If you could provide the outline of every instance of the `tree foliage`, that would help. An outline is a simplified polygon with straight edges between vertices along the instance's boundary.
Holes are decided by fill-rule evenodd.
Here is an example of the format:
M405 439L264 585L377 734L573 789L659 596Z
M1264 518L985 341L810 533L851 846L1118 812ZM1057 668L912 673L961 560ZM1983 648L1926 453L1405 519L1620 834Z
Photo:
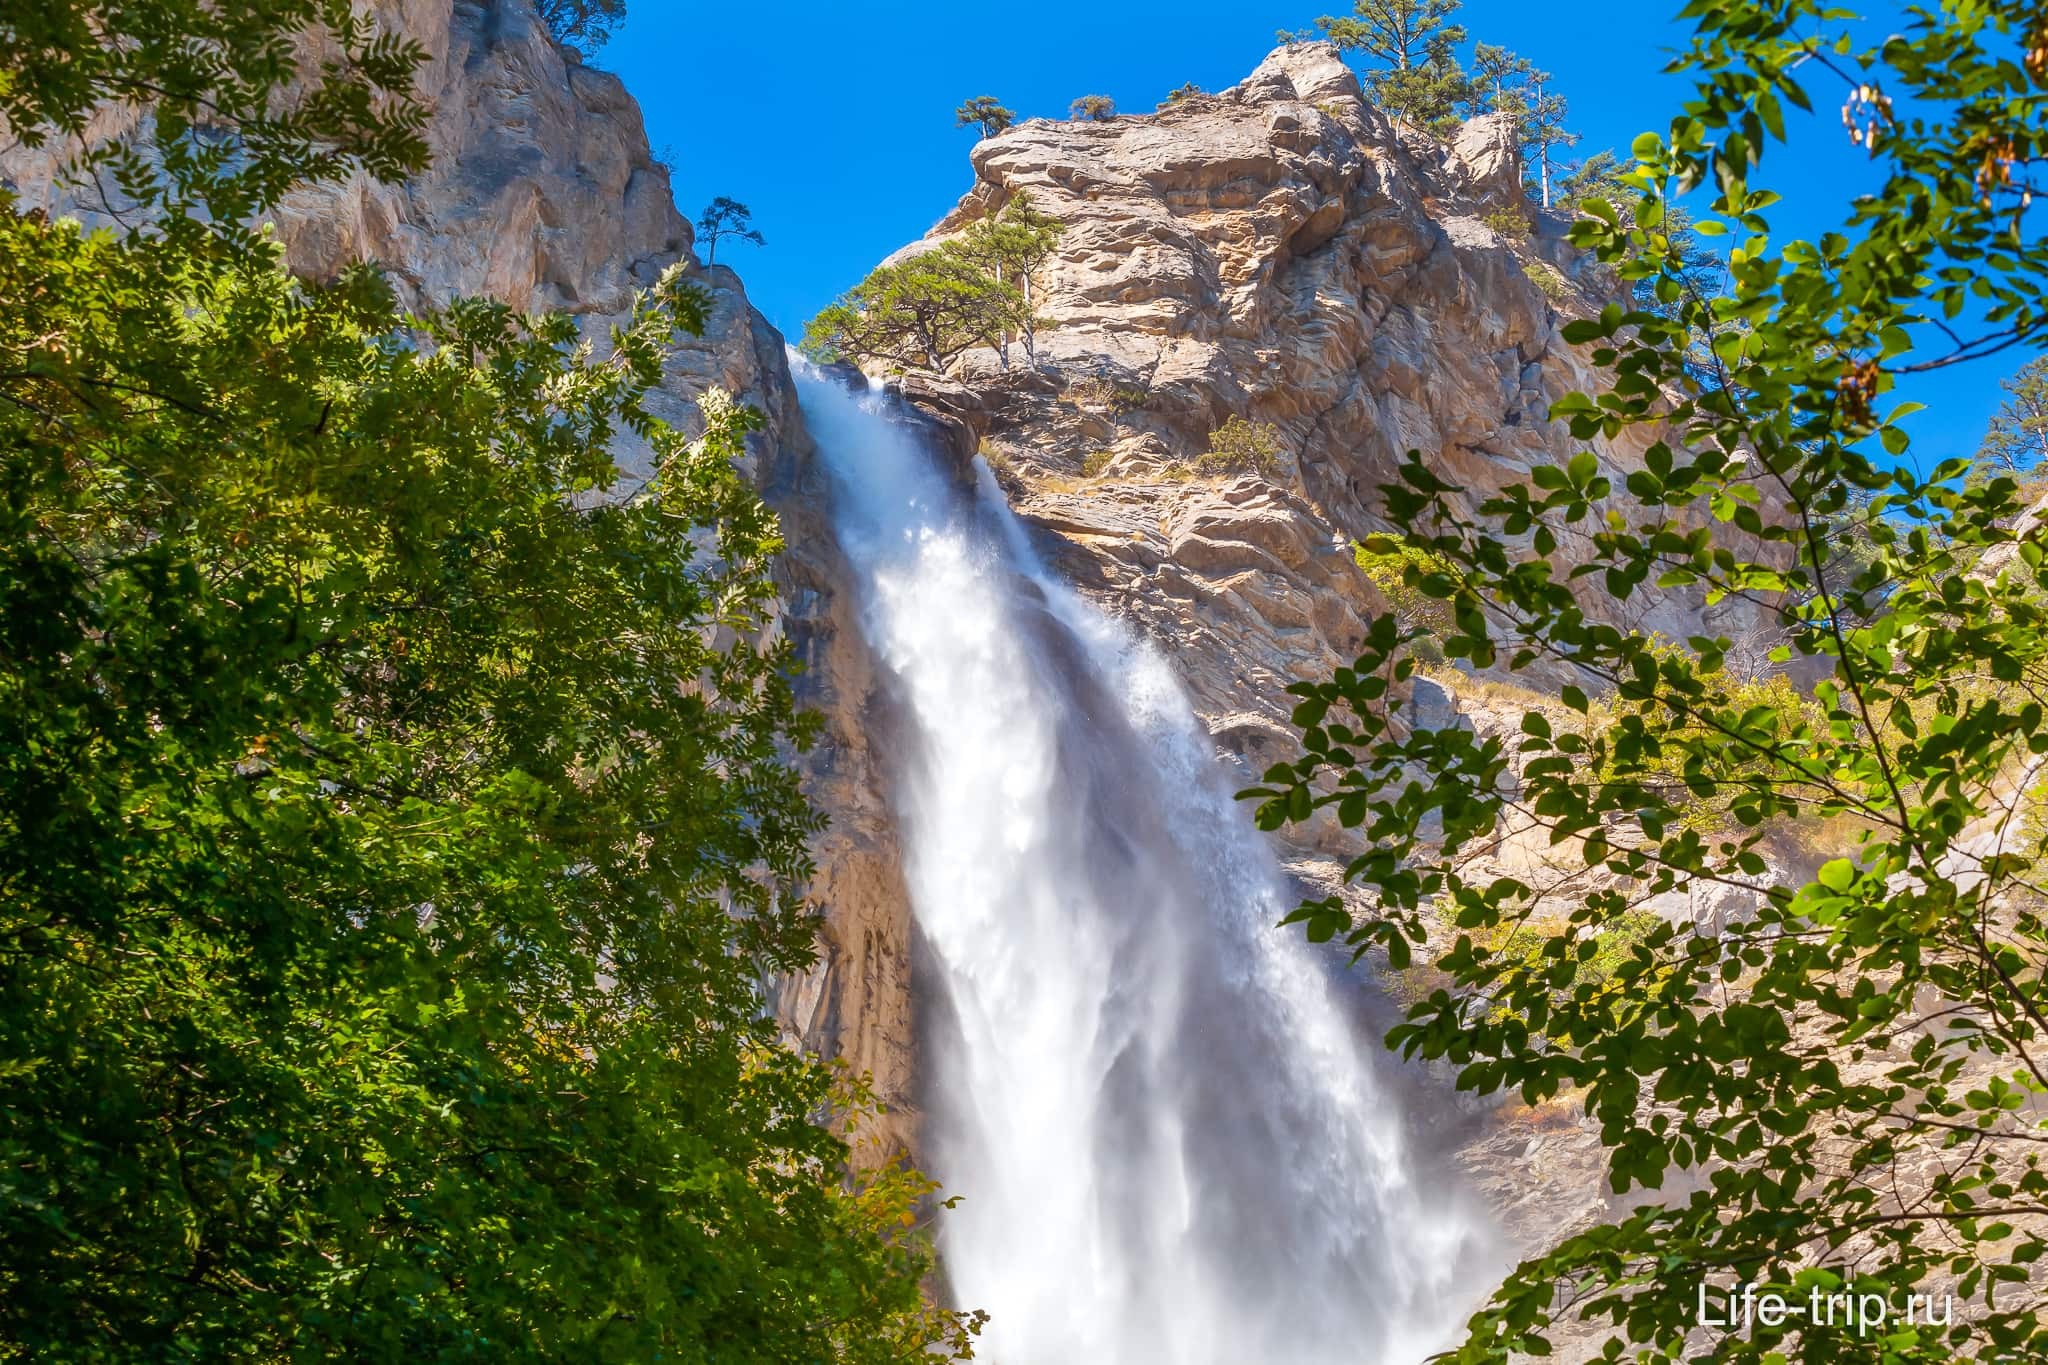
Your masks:
M1516 109L1518 131L1525 148L1525 164L1538 192L1539 201L1546 210L1552 208L1552 184L1553 152L1575 146L1581 137L1566 126L1569 109L1566 99L1550 88L1551 76L1546 72L1532 70L1526 77L1526 86Z
M1306 903L1292 916L1314 940L1339 938L1402 967L1425 953L1444 981L1388 1039L1405 1054L1449 1061L1467 1090L1581 1104L1598 1126L1625 1215L1545 1249L1510 1273L1452 1358L1473 1362L1544 1353L1561 1318L1600 1324L1612 1358L1700 1361L2038 1359L2048 1352L2038 1267L2047 1248L2048 925L2042 891L2048 529L2016 523L2012 479L1964 480L1961 461L1914 473L1892 386L1902 377L2041 342L2048 316L2048 263L2034 201L2048 144L2048 36L2039 6L2014 1L1913 11L1898 34L1863 44L1848 15L1814 0L1695 0L1683 69L1697 90L1666 135L1638 139L1629 207L1591 201L1572 235L1659 302L1567 325L1607 376L1602 391L1566 397L1553 412L1582 441L1631 435L1646 453L1625 467L1589 448L1499 491L1468 497L1412 456L1386 500L1399 531L1456 567L1416 580L1452 614L1442 649L1473 669L1562 675L1564 708L1527 710L1517 734L1409 727L1400 716L1411 630L1386 615L1355 665L1296 691L1305 752L1250 792L1268 829L1331 809L1368 844L1347 870L1373 907L1356 918L1335 898ZM1787 136L1786 110L1835 100L1873 167L1842 228L1812 240L1776 238L1761 174ZM1811 698L1761 695L1726 665L1732 642L1706 633L1677 648L1612 624L1616 613L1654 593L1683 592L1778 624L1781 658L1823 675ZM1698 1329L1696 1291L1752 1282L1802 1303L1849 1280L1899 1313L1909 1294L1956 1294L1949 1323L1888 1328L1882 1341L1799 1315L1724 1333ZM1700 233L1737 235L1723 294L1700 291L1668 228L1674 199L1699 185L1713 201ZM1507 817L1549 832L1560 863L1555 881L1496 875L1469 861ZM1728 897L1744 909L1723 930L1633 918L1648 897ZM1771 836L1791 823L1856 832L1816 868L1767 856ZM1537 955L1503 928L1545 926ZM1701 800L1726 813L1705 830L1687 812ZM1602 983L1579 978L1588 959L1614 963Z
M2037 471L2048 461L2048 358L2036 358L2001 383L2006 397L1992 420L1979 451L1979 465L1988 473L2004 472L2016 475Z
M1431 37L1423 60L1414 66L1369 73L1364 82L1368 95L1391 116L1444 137L1454 135L1460 122L1459 109L1473 105L1476 87L1459 62L1455 50L1463 30L1454 30Z
M1107 121L1116 117L1115 103L1109 96L1090 94L1078 98L1070 105L1070 118L1085 121Z
M1025 350L1027 365L1037 366L1037 334L1041 320L1036 311L1036 277L1056 251L1065 227L1060 221L1038 210L1028 191L1017 190L998 214L985 216L969 226L953 247L962 257L994 281L1017 292L1008 316L998 335L997 346L1002 364L1008 368L1010 336L1015 335Z
M1385 598L1403 630L1413 632L1414 640L1438 637L1454 624L1448 604L1426 587L1425 580L1433 576L1443 577L1455 574L1456 564L1430 550L1399 537L1376 535L1354 546L1354 561Z
M1719 294L1726 265L1723 253L1715 248L1712 240L1695 230L1691 209L1681 202L1658 205L1659 229L1669 243L1673 268L1682 286L1669 304L1658 298L1657 277L1645 276L1628 283L1635 306L1672 316L1682 300ZM1613 214L1635 223L1640 198L1630 179L1634 165L1603 149L1572 165L1557 181L1554 208L1572 220L1588 216L1595 201L1606 204L1600 215ZM1710 364L1709 335L1700 336L1699 358L1702 364ZM1722 328L1743 326L1740 319Z
M1473 80L1475 88L1475 114L1519 108L1521 87L1534 72L1533 64L1504 47L1481 41L1475 45L1473 57Z
M1466 32L1451 20L1460 7L1460 0L1356 0L1351 15L1318 17L1314 22L1316 30L1342 51L1357 51L1388 69L1409 70L1426 59L1432 42L1462 42Z
M844 1146L818 1119L863 1104L858 1090L777 1043L756 983L811 961L813 924L800 895L815 818L783 756L809 732L792 712L785 647L764 645L777 526L734 465L758 416L713 393L695 442L644 408L677 332L701 328L706 299L672 269L596 353L567 316L524 318L488 301L409 318L371 270L316 287L286 277L276 247L242 223L157 220L121 236L25 213L0 200L0 731L0 1354L50 1360L376 1359L902 1361L963 1344L963 1324L922 1304L928 1256L903 1230L926 1187L905 1171L848 1185ZM218 88L190 97L251 120L213 125L230 154L168 164L160 211L200 202L263 209L299 175L404 163L401 112L336 114L331 148L308 153L266 121L269 96L311 6L186 8L171 3L96 10L84 70L44 71L44 46L7 86L16 135L52 137L74 112L188 61ZM634 491L612 490L621 442L644 450L652 475ZM189 19L200 41L151 45Z
M765 245L765 236L753 227L751 210L744 204L725 196L718 196L707 205L696 224L697 240L706 246L706 266L714 265L717 246L720 240L729 239L757 246Z
M389 180L425 165L425 110L411 98L414 70L426 54L414 43L386 34L346 0L259 0L226 6L190 0L51 0L11 7L0 32L0 121L25 147L55 147L65 138L84 138L116 109L146 119L148 146L134 139L99 139L88 144L71 169L79 183L106 188L109 209L148 231L173 235L188 250L251 245L248 219L303 179L341 180L358 171ZM305 34L328 54L317 74L301 82L295 35Z
M979 96L964 102L955 111L956 127L978 126L983 138L996 136L1013 125L1015 118L1015 112L1004 107L993 96Z
M1018 192L999 213L977 220L959 237L895 263L881 265L845 296L819 313L805 328L804 351L822 361L884 362L901 367L941 371L965 350L978 346L994 349L1007 369L1011 337L1022 340L1029 363L1035 364L1038 323L1031 298L1036 274L1055 249L1063 225L1035 208L1027 193Z
M1460 7L1459 0L1357 0L1351 15L1318 17L1315 28L1342 51L1362 53L1371 64L1362 79L1367 93L1385 112L1414 126L1440 131L1455 122L1457 107L1473 98L1473 85L1456 59L1456 47L1467 39L1466 30L1451 21Z
M1207 451L1193 462L1193 472L1202 475L1232 475L1248 473L1271 475L1279 473L1284 448L1280 433L1269 424L1252 422L1234 413L1210 435Z
M625 17L626 0L536 0L536 13L556 41L586 52L602 47Z
M975 346L997 347L1021 304L1021 294L969 260L948 243L903 260L879 266L848 293L815 316L805 328L804 351L820 361L884 362L898 367L943 371L957 355Z

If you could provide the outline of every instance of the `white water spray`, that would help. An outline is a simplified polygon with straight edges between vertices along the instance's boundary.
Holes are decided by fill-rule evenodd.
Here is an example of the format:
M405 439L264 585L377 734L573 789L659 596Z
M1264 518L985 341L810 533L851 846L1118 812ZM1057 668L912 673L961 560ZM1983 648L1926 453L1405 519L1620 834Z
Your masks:
M997 1365L1323 1365L1411 1362L1446 1343L1482 1281L1486 1240L1455 1198L1419 1177L1408 1156L1398 1104L1322 966L1296 932L1274 927L1291 899L1164 660L1083 601L1040 563L985 468L974 496L951 484L881 395L853 395L794 357L806 419L833 476L835 525L860 583L865 631L908 721L893 787L915 915L936 959L947 1017L936 1038L927 1164L961 1204L942 1218L940 1247L958 1302L992 1314L982 1354Z

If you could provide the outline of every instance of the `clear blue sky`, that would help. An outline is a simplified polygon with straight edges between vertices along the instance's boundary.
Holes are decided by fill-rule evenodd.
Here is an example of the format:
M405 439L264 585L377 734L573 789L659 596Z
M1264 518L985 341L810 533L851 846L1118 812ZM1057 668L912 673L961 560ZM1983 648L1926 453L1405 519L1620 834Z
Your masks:
M1025 7L946 0L770 0L754 4L633 0L623 31L593 60L619 73L642 104L652 145L673 158L678 206L693 217L712 196L728 195L750 205L767 246L725 246L758 306L788 335L889 252L920 236L970 188L972 131L953 127L952 111L967 96L993 94L1022 116L1061 116L1076 95L1103 92L1131 112L1149 112L1169 90L1190 80L1212 91L1237 82L1271 50L1276 28L1306 28L1317 14L1349 9L1347 4L1262 0L1045 0ZM1564 8L1521 0L1467 0L1459 18L1475 37L1508 46L1557 76L1584 139L1577 152L1626 147L1638 132L1665 126L1689 87L1660 71L1687 31L1669 22L1681 0L1608 0ZM1794 132L1794 150L1776 150L1764 181L1787 196L1771 216L1780 236L1813 234L1838 222L1863 165L1842 137L1836 111L1818 99L1819 113ZM1931 409L1911 420L1916 463L1972 451L1997 400L2005 359L1941 373L1909 392Z

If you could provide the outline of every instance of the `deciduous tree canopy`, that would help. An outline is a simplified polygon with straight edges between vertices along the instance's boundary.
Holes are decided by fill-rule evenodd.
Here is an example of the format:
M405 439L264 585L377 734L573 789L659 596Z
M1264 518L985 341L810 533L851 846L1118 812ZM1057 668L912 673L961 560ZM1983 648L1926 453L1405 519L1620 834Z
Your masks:
M261 210L298 177L417 166L416 111L371 97L409 89L410 50L355 25L348 5L201 6L165 3L49 9L7 26L6 117L18 137L54 137L99 102L166 84L209 121L201 138L172 103L158 112L164 164L128 186L154 210L127 235L97 234L0 205L0 747L0 1353L34 1359L905 1361L961 1334L919 1297L927 1255L903 1233L923 1184L904 1172L849 1186L843 1144L818 1121L861 1100L763 1022L760 978L810 962L806 837L817 828L785 757L802 740L780 648L762 645L777 527L734 464L757 417L713 392L694 442L642 406L677 333L702 328L705 298L672 269L595 355L568 317L523 317L481 300L410 318L370 270L315 287L286 277L276 248L240 221L187 216L194 205ZM294 111L272 89L316 18L351 52ZM611 451L624 441L644 450L652 476L619 491ZM89 151L95 165L147 169L142 148Z
M1445 981L1389 1038L1405 1054L1450 1061L1466 1089L1582 1105L1607 1143L1612 1188L1639 1203L1614 1223L1562 1239L1512 1272L1453 1357L1474 1363L1542 1353L1559 1319L1584 1316L1612 1335L1609 1355L1657 1361L1868 1361L1874 1341L1798 1315L1731 1333L1699 1331L1697 1288L1749 1280L1801 1303L1853 1281L1898 1312L1909 1294L1956 1294L1950 1321L1887 1334L1885 1360L2038 1359L2048 1352L2038 1266L2048 1245L2041 1097L2048 1088L2048 931L2040 770L2048 745L2048 529L2019 521L2010 477L1965 480L1961 461L1914 472L1897 379L2040 343L2048 320L2048 263L2036 201L2048 133L2048 36L2039 6L2015 2L1921 10L1873 47L1819 0L1699 1L1683 65L1698 89L1667 135L1638 140L1627 205L1590 200L1573 235L1657 301L1567 326L1608 374L1604 389L1564 399L1553 412L1582 441L1631 435L1647 449L1639 464L1587 450L1470 504L1417 456L1386 495L1390 518L1431 558L1405 567L1404 584L1448 606L1442 651L1472 670L1547 670L1580 723L1531 708L1514 734L1408 726L1399 714L1416 627L1385 615L1355 666L1297 689L1305 757L1273 768L1253 793L1269 829L1330 809L1369 843L1348 871L1372 906L1358 917L1332 897L1295 913L1313 940L1340 938L1401 970L1424 952ZM1786 109L1837 102L1874 168L1840 229L1808 241L1775 236L1762 177L1787 135ZM1777 659L1825 674L1810 699L1735 669L1730 639L1704 634L1678 647L1611 624L1616 610L1653 591L1762 611L1784 631ZM1488 872L1470 860L1508 814L1548 831L1568 867L1554 885ZM1711 186L1703 233L1736 235L1724 293L1703 291L1669 229L1677 195ZM1725 927L1680 913L1645 924L1644 902L1705 896L1743 907ZM1768 855L1772 834L1792 825L1836 836L1814 867Z

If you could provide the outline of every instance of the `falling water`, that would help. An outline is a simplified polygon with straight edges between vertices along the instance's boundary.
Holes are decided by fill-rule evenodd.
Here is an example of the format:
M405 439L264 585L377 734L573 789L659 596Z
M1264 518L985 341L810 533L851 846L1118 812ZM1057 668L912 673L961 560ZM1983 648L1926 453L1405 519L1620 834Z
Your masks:
M833 475L835 524L860 583L865 630L908 719L893 792L915 915L935 959L946 1008L935 1052L927 1163L961 1204L942 1219L941 1250L958 1301L992 1313L983 1354L997 1365L1322 1365L1412 1362L1445 1342L1466 1305L1485 1239L1441 1183L1420 1178L1405 1148L1400 1103L1322 966L1296 934L1274 928L1289 898L1270 854L1239 806L1166 661L1082 600L1041 564L985 468L973 495L946 479L882 394L854 395L796 359L805 416Z

